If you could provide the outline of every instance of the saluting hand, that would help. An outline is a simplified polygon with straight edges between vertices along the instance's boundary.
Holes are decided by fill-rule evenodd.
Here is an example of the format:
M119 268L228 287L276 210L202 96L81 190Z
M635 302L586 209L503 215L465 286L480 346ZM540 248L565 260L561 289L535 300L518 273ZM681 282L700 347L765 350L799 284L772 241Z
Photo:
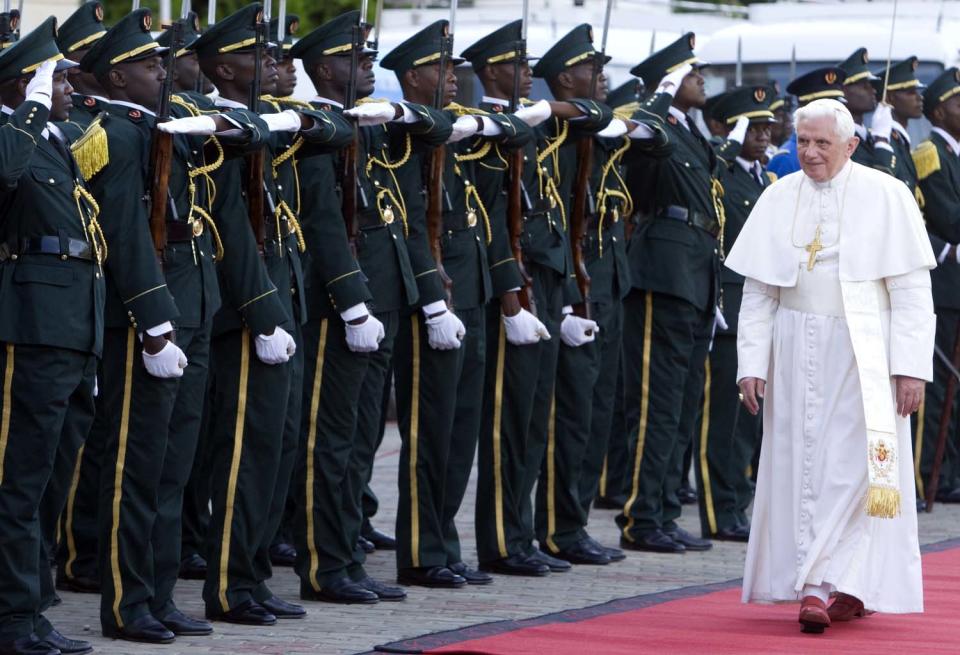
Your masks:
M51 60L42 63L37 69L33 77L27 85L25 92L25 97L26 101L38 102L50 109L53 90L53 77L56 67L56 62Z

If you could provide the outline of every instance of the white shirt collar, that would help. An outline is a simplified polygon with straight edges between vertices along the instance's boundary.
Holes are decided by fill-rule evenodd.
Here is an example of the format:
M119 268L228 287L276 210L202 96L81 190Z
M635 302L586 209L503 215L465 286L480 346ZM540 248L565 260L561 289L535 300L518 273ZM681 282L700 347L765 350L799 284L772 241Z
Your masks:
M960 143L947 132L941 128L936 126L932 127L932 131L938 133L947 143L951 149L954 155L960 156Z
M152 111L143 106L138 104L125 101L117 100L110 100L108 103L122 106L127 107L138 110L148 115L152 116L156 116L155 112Z
M495 105L507 106L510 104L507 100L485 95L482 95L482 102Z
M677 119L679 123L689 131L690 129L689 125L687 121L687 115L683 112L674 106L670 106L669 113Z
M867 129L864 125L854 123L854 127L856 136L860 138L861 142L863 142L866 140L868 133Z
M13 109L5 105L1 105L3 106L0 106L0 112L1 112L6 115L11 115L15 112L14 111Z
M906 141L908 146L910 145L910 139L909 134L904 126L901 125L898 121L894 120L892 123L894 129L902 135Z
M322 104L328 104L335 107L342 109L344 107L343 103L318 95L314 98L314 102Z
M762 173L762 168L760 165L759 161L755 161L751 162L739 156L737 156L735 160L746 172L752 175L756 173Z
M237 109L248 109L247 105L224 97L219 95L214 101L217 106L230 108Z

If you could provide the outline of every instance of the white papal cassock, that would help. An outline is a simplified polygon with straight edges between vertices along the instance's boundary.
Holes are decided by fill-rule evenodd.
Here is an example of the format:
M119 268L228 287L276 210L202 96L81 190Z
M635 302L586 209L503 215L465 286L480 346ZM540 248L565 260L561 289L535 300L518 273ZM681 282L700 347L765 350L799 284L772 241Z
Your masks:
M901 181L850 161L827 183L815 183L802 172L782 178L763 193L725 263L746 277L738 331L738 378L757 377L767 381L763 414L763 441L743 585L743 602L797 601L805 584L826 585L861 599L869 610L898 613L923 611L923 604L909 418L887 420L901 461L898 474L902 513L895 518L873 518L864 511L868 480L867 436L862 379L864 369L886 371L875 388L895 396L894 374L931 380L935 324L928 271L936 264L916 203ZM873 362L857 362L849 305L846 309L841 283L876 293L882 337ZM822 248L809 272L807 245L813 242L819 225ZM890 407L885 397L877 406Z

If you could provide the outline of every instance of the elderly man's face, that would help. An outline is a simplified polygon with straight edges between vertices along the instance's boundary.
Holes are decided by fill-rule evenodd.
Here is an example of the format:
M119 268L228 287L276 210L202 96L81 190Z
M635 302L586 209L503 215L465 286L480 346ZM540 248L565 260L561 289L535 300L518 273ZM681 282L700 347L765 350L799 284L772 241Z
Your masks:
M844 166L856 148L859 140L856 136L844 141L836 134L836 121L831 117L819 117L801 120L797 126L797 152L800 164L804 173L816 182L824 182L833 178Z

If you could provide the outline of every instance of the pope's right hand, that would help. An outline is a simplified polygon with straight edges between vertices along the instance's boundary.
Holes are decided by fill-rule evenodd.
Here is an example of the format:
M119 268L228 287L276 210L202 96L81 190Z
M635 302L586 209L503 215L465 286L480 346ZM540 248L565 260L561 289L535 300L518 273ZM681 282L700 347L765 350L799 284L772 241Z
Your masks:
M740 389L740 400L751 415L758 415L760 408L760 400L764 399L765 389L765 380L753 377L746 377L737 382Z
M521 307L520 312L512 316L503 315L503 319L506 340L513 345L531 345L543 340L549 340L551 336L546 326L531 313Z

